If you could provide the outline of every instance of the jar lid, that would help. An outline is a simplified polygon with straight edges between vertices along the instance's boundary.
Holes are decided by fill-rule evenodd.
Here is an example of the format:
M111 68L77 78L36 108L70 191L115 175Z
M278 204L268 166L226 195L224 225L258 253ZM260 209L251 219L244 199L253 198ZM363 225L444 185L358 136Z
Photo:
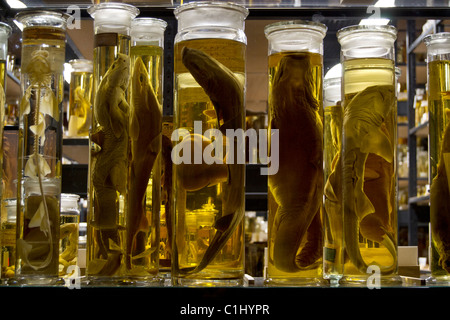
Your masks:
M290 21L282 21L270 24L265 27L264 30L266 37L274 32L286 30L302 29L306 29L315 31L319 33L324 37L325 37L327 31L327 27L323 24L318 22L305 20L292 20Z
M25 28L31 26L50 26L59 28L66 29L68 19L70 15L65 13L53 11L39 10L25 10L16 14L15 19L21 23L22 23L24 29Z
M132 20L131 24L132 28L135 28L142 27L142 31L146 31L145 27L158 27L164 30L167 26L167 22L161 19L155 18L139 17L141 18L136 18Z
M88 7L87 11L91 16L94 20L94 26L100 26L104 25L112 27L113 29L123 27L123 26L128 27L130 26L131 22L140 12L138 8L132 5L124 3L105 2Z
M191 2L183 4L174 9L174 14L177 19L179 14L185 11L190 10L197 8L219 8L228 9L232 10L239 11L243 14L244 14L244 17L247 17L249 12L247 8L242 5L237 4L228 2L208 1L193 1L195 2Z
M72 59L74 60L70 60L69 63L72 67L73 70L71 71L76 71L93 72L93 63L91 60L83 59Z
M3 22L0 22L0 33L6 35L6 37L9 37L11 34L12 28L7 24Z
M164 33L167 26L167 22L161 19L153 18L135 18L131 23L131 29L130 33L133 41L137 41L150 44L154 42L161 42L163 39Z
M80 199L80 196L76 194L70 194L62 193L61 196L61 207L67 207L71 206L76 207L79 199Z
M343 38L349 35L355 35L361 33L373 32L382 33L386 33L384 34L391 36L395 41L397 34L397 30L394 26L388 25L355 25L351 26L345 27L337 31L336 35L339 42L342 38Z
M449 41L450 39L450 32L439 32L441 33L430 34L424 37L423 41L427 47L428 46L435 44L442 44ZM449 44L450 46L450 41Z

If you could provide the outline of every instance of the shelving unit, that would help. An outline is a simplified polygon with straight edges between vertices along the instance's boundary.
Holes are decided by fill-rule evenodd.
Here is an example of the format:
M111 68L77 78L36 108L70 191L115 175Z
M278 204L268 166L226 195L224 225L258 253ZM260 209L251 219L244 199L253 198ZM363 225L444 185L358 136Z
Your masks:
M441 18L450 13L450 9L427 6L419 10L410 6L399 6L391 8L382 8L383 16L391 18L394 25L402 20L401 38L406 34L407 54L407 62L398 64L402 71L402 79L406 79L408 90L408 101L398 103L398 113L409 117L408 124L399 124L399 135L408 138L409 160L410 166L408 179L400 178L399 185L408 185L409 203L408 208L399 212L399 223L408 227L408 245L417 245L417 208L427 202L427 197L417 197L417 184L426 184L426 179L417 178L416 161L417 155L416 151L417 145L414 137L426 136L428 128L426 124L416 127L414 121L414 109L412 105L417 81L422 82L426 79L426 63L415 61L415 50L422 42L425 35L434 31L433 27L416 37L416 19ZM310 19L324 22L328 27L328 34L325 45L327 49L324 56L325 70L334 61L339 62L339 47L336 40L330 41L331 38L335 38L335 32L342 27L352 24L357 24L362 17L368 17L367 6L353 6L338 7L327 4L315 5L280 7L249 6L249 15L247 19L250 23L255 20L267 21L285 19ZM140 10L140 16L158 17L167 21L168 25L164 39L164 71L164 115L172 115L173 103L172 99L173 49L173 43L176 32L177 22L173 14L173 8L169 6L141 5ZM267 181L257 175L255 168L259 170L259 166L247 165L247 188L246 197L249 210L266 210L267 188ZM8 94L20 96L20 84L18 79L8 72ZM83 58L83 52L75 46L74 35L67 43L67 54L69 58ZM65 139L64 147L68 149L82 149L87 148L86 141ZM74 171L81 170L85 163L77 161L76 170L69 165L64 165L64 171L69 173L69 177ZM5 18L10 19L21 10L5 8L1 13ZM80 4L82 19L87 20L91 19L85 9L89 4ZM60 10L65 8L64 4L46 4L46 9L53 10ZM406 31L402 23L406 21ZM441 20L436 20L438 27Z
M315 288L235 288L231 289L215 288L204 288L200 290L189 288L86 288L79 290L68 290L64 288L14 288L2 288L2 294L27 302L27 309L33 311L43 307L37 296L46 296L58 310L67 311L67 301L78 302L95 301L94 313L100 313L103 317L117 313L117 308L107 306L120 298L120 305L139 306L146 305L151 300L155 299L159 310L164 310L169 317L179 315L181 307L191 304L222 307L226 304L266 304L271 306L270 312L277 318L299 314L299 303L306 305L308 310L313 310L312 304L323 307L325 301L333 301L334 305L344 305L351 301L353 306L361 306L367 311L368 302L373 303L379 299L384 303L389 300L397 301L402 298L427 299L447 296L449 291L444 288L430 288L426 290L414 288L384 288L380 290L368 290L364 287L356 288L343 288L326 290ZM426 123L416 128L413 103L417 78L417 70L426 70L426 65L416 63L414 50L422 40L424 36L416 37L416 18L429 18L450 16L450 8L429 6L424 8L407 7L383 8L383 16L406 21L407 64L400 66L406 75L408 94L408 101L399 103L399 111L408 116L408 124L399 124L399 135L408 138L409 158L410 162L408 178L399 178L399 185L408 185L409 207L399 212L399 224L408 226L408 245L417 245L418 234L417 229L425 224L429 198L425 197L417 197L417 183L424 184L429 181L425 178L417 178L417 143L415 138L428 135L428 127ZM335 27L329 29L330 37L334 37L333 32L339 27L367 16L366 6L356 7L336 7L321 3L315 5L298 8L250 8L249 20L300 19L317 19ZM173 41L176 31L176 22L171 7L155 7L146 5L141 8L141 16L160 17L169 23L165 38L164 115L170 115L172 110ZM267 185L266 177L258 175L261 165L247 165L246 210L266 211ZM83 180L87 173L87 164L63 165L63 190L66 182L77 190L86 190ZM8 89L20 95L19 81L12 74L8 74ZM64 139L64 146L73 146L89 147L86 139ZM328 46L325 54L334 58L339 55L339 48ZM17 11L6 8L0 14L5 17L13 17ZM91 19L83 9L81 15L83 19ZM61 8L47 4L46 9L52 10ZM404 316L413 307L402 311Z

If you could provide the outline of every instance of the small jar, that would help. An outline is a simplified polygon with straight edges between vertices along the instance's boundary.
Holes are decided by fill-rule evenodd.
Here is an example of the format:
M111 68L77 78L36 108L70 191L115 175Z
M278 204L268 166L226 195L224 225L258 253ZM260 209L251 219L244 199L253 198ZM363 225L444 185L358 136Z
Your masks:
M16 239L16 218L17 210L16 199L7 199L3 201L2 207L2 214L0 226L0 249L1 255L0 259L1 265L0 283L7 284L15 275Z
M3 132L3 120L5 116L5 108L4 108L6 101L6 78L7 70L9 70L8 59L9 61L8 50L8 39L11 34L11 28L7 23L0 22L0 68L2 77L0 80L0 105L3 108L0 108L1 124L2 124L0 134ZM1 148L1 141L0 146Z
M59 258L60 268L59 272L60 276L68 276L68 268L72 265L77 265L78 247L79 225L79 217L80 213L78 201L80 197L75 194L61 194L60 232L60 239Z
M447 156L450 152L450 76L448 72L450 65L450 33L445 32L429 35L423 39L427 47L427 54L429 126L429 181L431 181L430 198L430 232L431 236L430 247L430 268L433 282L444 284L448 284L450 280L450 268L449 257L450 247L447 239L449 231L448 225L450 195L448 190L448 168L449 164Z
M394 48L397 32L395 27L387 25L359 25L344 28L338 31L337 37L341 47L341 61L343 69L342 88L343 122L342 133L343 137L341 153L342 177L339 182L342 186L344 223L344 243L346 250L343 283L365 283L374 270L380 275L380 285L390 285L399 283L397 268L397 193L396 165L397 151L397 110Z

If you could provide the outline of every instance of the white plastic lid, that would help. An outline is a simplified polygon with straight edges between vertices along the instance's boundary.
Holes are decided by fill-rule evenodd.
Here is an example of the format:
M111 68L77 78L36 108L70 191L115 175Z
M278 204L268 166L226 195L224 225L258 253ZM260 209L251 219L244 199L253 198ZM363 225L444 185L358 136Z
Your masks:
M131 21L141 12L135 6L124 3L119 3L107 2L91 6L87 10L88 12L94 20L94 33L104 33L111 32L129 35L129 31L131 26Z

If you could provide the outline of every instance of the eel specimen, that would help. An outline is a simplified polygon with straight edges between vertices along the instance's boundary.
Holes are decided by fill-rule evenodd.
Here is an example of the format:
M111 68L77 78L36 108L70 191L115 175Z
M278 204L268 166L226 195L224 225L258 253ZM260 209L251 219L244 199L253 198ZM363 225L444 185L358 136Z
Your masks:
M131 140L131 155L132 157L130 166L129 189L128 208L126 228L127 228L126 253L126 265L129 270L132 265L133 251L144 250L146 241L145 237L141 239L144 243L138 244L138 232L149 233L149 223L146 216L145 203L145 196L150 176L159 152L161 148L161 129L162 117L160 105L150 83L149 76L141 57L138 57L135 62L131 82L131 111L130 128L129 132Z
M273 222L270 240L273 244L272 260L275 267L283 272L295 272L313 267L321 257L322 239L322 230L320 216L323 182L323 172L322 163L323 153L322 148L323 142L322 123L319 113L319 105L312 93L314 86L311 69L310 56L306 54L296 54L283 57L280 62L273 79L271 110L272 117L270 127L279 130L279 169L277 173L268 176L268 185L273 198L278 205ZM298 253L299 248L306 235L306 243L302 250Z
M385 168L393 166L394 155L392 145L384 127L384 121L393 108L395 101L394 85L377 85L368 87L354 96L344 109L343 128L344 135L343 148L343 160L344 228L344 239L346 251L350 259L358 270L365 273L368 266L362 257L359 246L359 232L369 239L383 244L390 252L394 260L393 265L381 268L382 274L392 272L396 266L396 259L397 255L395 246L396 242L391 231L387 229L387 220L379 217L385 216L389 217L390 209L386 204L390 201L390 188L387 184L392 177L393 171ZM372 182L376 186L366 186L365 179ZM382 197L378 204L375 197ZM384 193L379 193L381 189L387 189ZM369 196L366 192L373 192L373 196Z
M441 146L440 157L437 168L437 173L432 182L430 193L430 218L432 230L432 241L439 255L438 265L442 267L446 272L450 273L450 234L448 231L450 227L450 205L449 201L450 197L450 187L448 177L450 174L450 121L445 128ZM450 119L450 110L444 110L449 121Z
M92 141L100 146L101 150L96 155L96 161L92 176L95 195L95 208L91 226L97 229L96 238L99 245L100 255L107 260L105 265L101 268L95 268L99 275L110 275L115 273L119 266L122 253L117 247L120 242L118 232L117 217L119 213L119 205L116 193L125 194L126 190L128 150L128 120L129 106L126 100L125 93L128 86L130 71L130 57L119 53L117 58L107 71L101 81L96 94L94 105L94 115L100 127L91 136Z
M192 75L197 82L204 90L210 99L216 112L220 131L226 137L226 129L242 129L244 116L244 92L243 83L235 76L233 72L221 63L204 52L193 48L184 47L182 50L182 62ZM222 204L222 216L216 220L215 225L216 232L200 262L194 269L186 269L180 270L180 273L193 273L198 272L205 268L217 255L224 246L242 220L245 213L243 203L244 199L241 192L244 179L244 166L237 163L236 159L231 159L235 162L231 164L226 164L227 173L225 182L223 183ZM216 175L221 177L213 177L213 179L221 179L225 172L218 169ZM235 158L237 158L237 142L234 142ZM198 139L192 139L196 140L205 141Z

